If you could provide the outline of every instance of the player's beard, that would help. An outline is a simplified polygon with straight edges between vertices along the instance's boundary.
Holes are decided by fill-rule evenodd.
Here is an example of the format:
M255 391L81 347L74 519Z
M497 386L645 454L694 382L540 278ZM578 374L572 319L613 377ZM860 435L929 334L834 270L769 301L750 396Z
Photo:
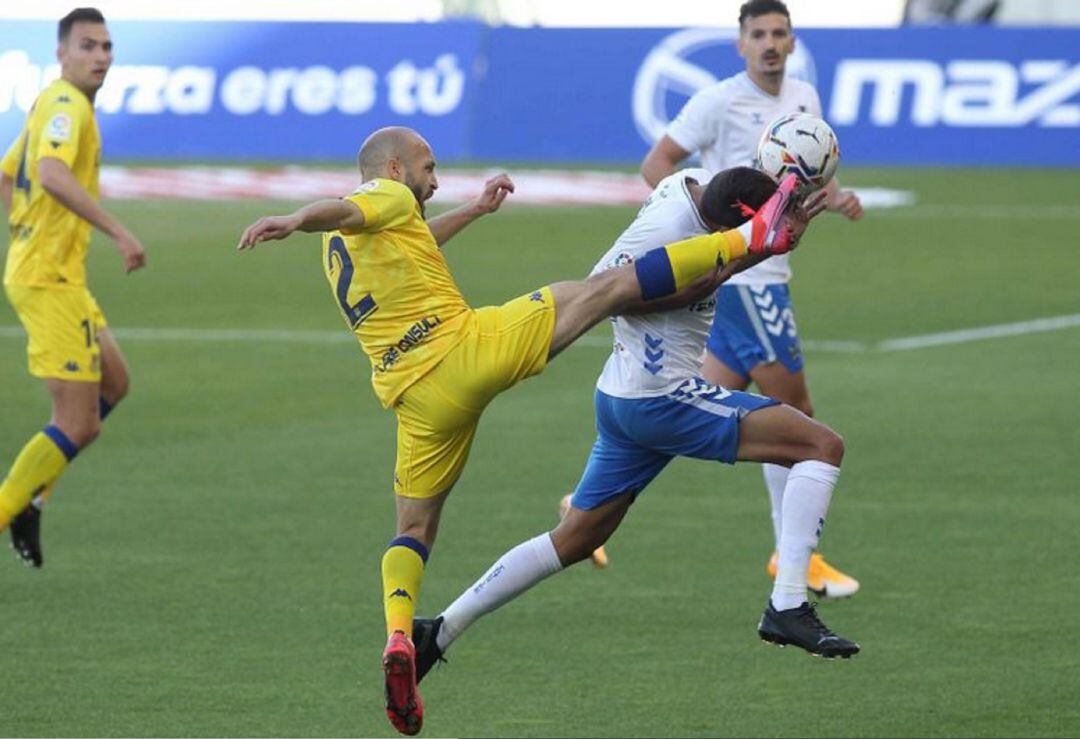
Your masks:
M414 195L414 197L419 205L422 217L426 217L426 211L424 194L422 188L413 182L406 176L406 185Z

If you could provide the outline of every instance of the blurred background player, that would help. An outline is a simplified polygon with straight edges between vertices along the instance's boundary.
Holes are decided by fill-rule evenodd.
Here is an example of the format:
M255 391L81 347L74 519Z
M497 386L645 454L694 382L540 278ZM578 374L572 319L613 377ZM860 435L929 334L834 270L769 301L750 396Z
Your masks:
M418 133L402 126L379 129L365 140L357 157L363 184L349 197L316 201L289 215L263 217L244 230L237 248L248 249L263 241L282 239L297 231L323 233L322 267L344 318L372 363L372 384L381 403L397 415L397 460L395 468L396 532L383 557L382 570L387 641L383 657L387 717L400 733L416 735L423 725L423 704L416 687L413 621L427 559L435 541L443 505L464 469L483 410L498 394L543 370L548 361L603 318L673 294L743 255L788 249L806 226L786 216L794 178L779 187L762 211L738 231L696 237L655 249L629 265L591 276L585 281L557 282L496 307L471 310L457 287L440 247L479 216L496 211L514 185L505 174L491 179L477 200L426 221L424 205L438 187L434 152Z
M37 568L43 565L40 537L41 508L69 462L98 436L101 422L128 392L129 376L126 361L87 285L85 264L92 226L112 237L129 273L146 265L146 254L138 240L97 202L101 144L93 105L113 60L113 46L103 15L94 8L77 8L59 21L57 54L62 75L39 94L20 133L3 158L0 179L0 196L8 212L11 237L4 276L5 291L28 335L29 373L43 379L53 402L49 424L29 440L16 457L0 489L0 531L10 525L13 548L24 562Z
M720 281L746 265L747 258L728 264L711 283L650 305L664 310L640 315L632 311L614 318L614 345L595 388L595 407L598 436L568 511L554 531L541 534L509 550L435 620L419 619L415 626L418 674L421 678L459 635L480 617L509 602L545 578L591 555L616 530L639 493L677 456L732 463L739 461L772 462L790 468L778 575L758 629L761 639L783 645L792 644L823 657L851 657L860 646L833 633L822 623L807 598L807 567L823 526L844 453L843 441L835 432L797 410L766 397L709 385L697 374L715 305L714 288ZM738 227L777 190L769 175L747 167L736 167L710 178L708 171L688 168L664 179L645 202L637 216L595 266L593 276L635 262L661 244ZM822 210L822 195L807 202L806 221Z
M651 187L672 173L681 161L696 151L704 168L713 173L735 166L754 166L758 142L766 125L780 116L799 111L822 117L820 100L812 84L785 76L786 61L795 46L788 8L779 0L751 0L740 7L738 49L746 64L746 70L697 92L688 102L644 159L640 170ZM803 368L803 361L788 284L792 276L788 255L777 255L731 278L718 291L716 312L700 376L712 384L731 389L746 389L752 381L764 395L776 398L812 417L814 413ZM810 561L809 586L819 597L843 597L853 595L860 588L857 580L829 564L818 552ZM761 465L770 500L775 543L779 546L788 468L768 463ZM863 215L857 195L841 188L835 178L826 186L826 208L855 221ZM776 550L766 566L770 577L776 578Z

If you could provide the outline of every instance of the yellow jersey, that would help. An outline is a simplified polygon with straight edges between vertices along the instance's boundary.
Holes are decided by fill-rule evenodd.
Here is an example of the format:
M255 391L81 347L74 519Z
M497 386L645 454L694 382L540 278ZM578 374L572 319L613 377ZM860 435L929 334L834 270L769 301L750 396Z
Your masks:
M99 192L100 136L91 102L84 93L66 80L58 79L40 93L28 115L24 127L0 163L0 170L15 181L9 220L11 236L4 277L5 284L50 287L65 285L86 286L85 258L91 236L91 224L61 204L45 191L38 179L38 163L42 157L55 157L67 165L83 188L96 200Z
M347 199L363 212L364 224L357 232L335 231L323 235L322 266L347 324L359 340L373 367L372 384L383 407L390 407L408 387L436 366L461 340L472 313L450 273L444 257L421 213L420 206L411 190L403 184L390 179L376 179L365 183Z

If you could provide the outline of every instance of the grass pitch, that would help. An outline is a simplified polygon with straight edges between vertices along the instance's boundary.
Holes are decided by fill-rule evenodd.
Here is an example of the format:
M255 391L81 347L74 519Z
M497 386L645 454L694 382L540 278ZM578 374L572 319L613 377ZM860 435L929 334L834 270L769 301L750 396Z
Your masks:
M614 566L604 573L579 565L474 626L424 684L427 736L1064 736L1080 732L1080 659L1068 616L1080 609L1074 562L1079 521L1076 421L1080 328L897 352L874 350L878 341L1080 312L1079 182L1075 172L849 170L846 183L913 188L921 205L870 214L858 225L825 216L795 258L794 296L803 339L862 341L863 353L808 352L808 376L820 417L845 434L848 452L822 550L864 583L856 598L820 609L828 625L862 643L865 652L851 662L832 663L760 644L753 629L769 593L763 568L772 543L765 492L757 469L678 460L645 493L609 546ZM377 408L361 349L347 340L297 342L185 333L121 339L132 368L133 393L63 479L44 520L46 567L39 572L0 562L0 734L20 736L393 736L383 714L379 660L383 642L378 563L392 529L393 418ZM281 203L112 202L150 250L150 269L127 278L108 243L96 239L91 256L92 286L114 328L345 332L319 268L317 236L301 236L239 256L231 249L244 224ZM435 614L508 547L553 525L558 497L575 485L592 441L592 386L606 355L600 327L589 343L564 353L545 373L498 399L485 415L469 466L449 504L425 580L419 611ZM455 274L472 305L502 302L550 281L583 275L633 215L633 209L509 207L457 237L446 250ZM22 340L0 336L0 466L5 466L48 415L47 397L26 373ZM17 322L4 302L0 327Z

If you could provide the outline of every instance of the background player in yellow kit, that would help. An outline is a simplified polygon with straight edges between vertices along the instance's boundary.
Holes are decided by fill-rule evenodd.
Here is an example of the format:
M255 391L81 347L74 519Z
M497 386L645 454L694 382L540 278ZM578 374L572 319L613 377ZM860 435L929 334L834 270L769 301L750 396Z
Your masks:
M0 488L0 531L11 524L12 546L26 563L40 568L43 562L40 541L40 508L70 461L99 435L100 423L126 394L130 383L126 363L98 305L87 288L85 262L92 225L113 238L129 273L146 265L145 251L137 239L97 203L101 147L92 103L113 61L112 42L102 14L94 8L78 8L59 21L58 52L62 76L39 94L20 133L3 158L0 179L0 198L8 212L11 235L4 276L5 291L28 334L29 371L44 381L53 403L50 423L21 449Z
M385 408L393 407L398 420L396 469L397 534L383 556L382 569L388 641L384 657L388 718L401 733L416 734L422 726L423 707L416 686L412 623L425 563L435 539L443 503L463 470L482 411L497 394L542 370L548 361L603 318L678 293L715 289L717 268L749 253L756 256L790 250L805 224L783 218L795 181L786 181L753 219L738 230L697 237L650 252L633 264L592 276L584 281L555 283L497 307L469 308L456 285L439 247L476 218L497 209L514 184L504 175L491 179L477 200L425 222L424 205L438 187L435 158L428 143L411 129L394 127L375 132L363 143L358 158L363 184L348 198L317 201L287 216L264 217L245 229L237 248L247 249L264 240L284 238L296 231L323 232L322 265L340 310L371 361L374 390Z

